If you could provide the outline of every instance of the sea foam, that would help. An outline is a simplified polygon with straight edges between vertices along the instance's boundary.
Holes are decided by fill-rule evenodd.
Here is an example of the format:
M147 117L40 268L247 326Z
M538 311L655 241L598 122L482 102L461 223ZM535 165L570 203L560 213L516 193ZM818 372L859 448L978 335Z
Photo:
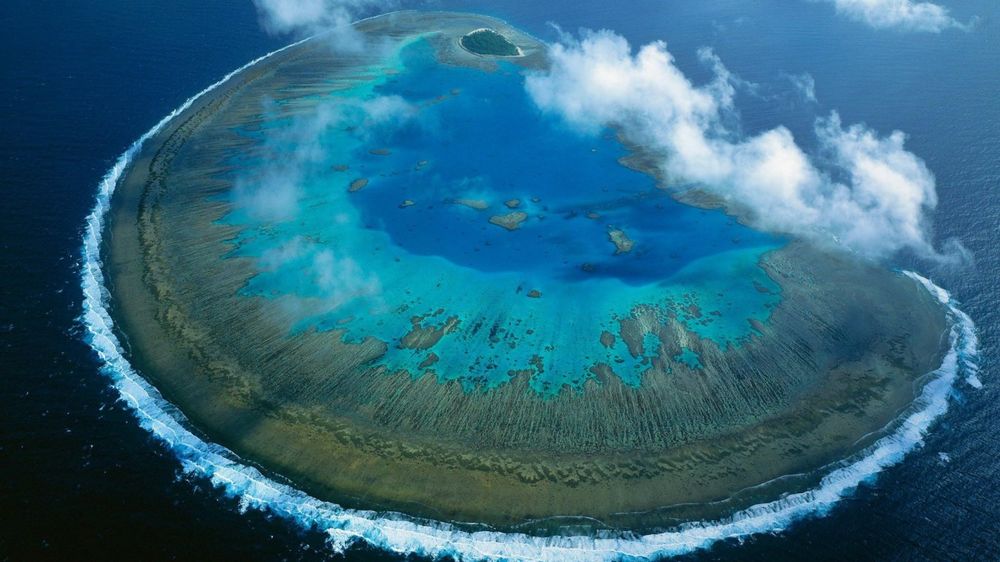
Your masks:
M665 532L645 535L558 536L544 537L493 531L469 532L450 524L414 520L402 515L348 509L314 498L290 486L271 479L222 446L205 441L191 432L183 414L166 400L131 366L113 329L100 254L105 219L116 184L142 145L185 109L241 71L294 44L250 62L194 96L164 118L125 151L100 182L93 211L88 215L82 250L83 323L88 342L103 363L101 367L141 425L173 451L187 474L208 478L226 494L238 498L242 509L265 509L303 525L326 531L331 548L340 552L359 540L402 555L412 553L436 558L450 555L459 560L575 560L598 561L659 558L691 552L722 540L778 531L803 518L825 514L840 500L921 445L933 421L948 410L950 392L961 375L972 386L981 385L977 376L978 343L972 320L958 308L948 292L913 272L904 273L931 292L947 309L952 321L950 347L940 367L931 373L914 405L893 425L894 429L862 452L838 464L813 489L747 508L721 520L690 522Z

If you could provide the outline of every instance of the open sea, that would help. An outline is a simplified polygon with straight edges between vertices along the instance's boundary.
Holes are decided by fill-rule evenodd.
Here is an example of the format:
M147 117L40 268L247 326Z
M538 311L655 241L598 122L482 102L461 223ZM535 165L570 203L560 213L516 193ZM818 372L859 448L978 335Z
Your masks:
M325 535L255 510L246 511L207 481L184 476L174 454L142 429L99 370L99 362L82 336L80 273L82 236L99 181L129 145L174 108L233 69L294 39L267 35L250 0L193 1L105 0L98 3L6 0L0 4L0 406L0 560L93 559L394 560L399 558L359 545L339 556L325 546ZM1000 330L1000 129L1000 4L993 0L947 1L958 21L978 20L971 30L927 34L877 30L836 15L828 3L801 0L639 1L620 3L592 0L538 2L437 0L420 7L474 11L497 16L546 41L558 37L553 23L565 30L608 28L625 35L634 45L665 39L680 68L697 82L711 77L696 55L699 47L711 46L730 70L755 86L741 89L737 102L747 134L785 124L808 150L814 120L836 109L846 123L864 122L884 135L897 128L909 134L907 148L924 159L937 178L939 205L932 217L937 243L956 237L975 257L972 267L950 270L910 261L893 264L920 272L951 292L979 327L983 389L958 384L948 413L938 421L922 447L841 502L825 516L796 522L783 532L723 543L688 557L695 560L1000 560L1000 410L996 369ZM807 73L815 80L816 102L802 99L790 78ZM407 239L417 248L427 240Z

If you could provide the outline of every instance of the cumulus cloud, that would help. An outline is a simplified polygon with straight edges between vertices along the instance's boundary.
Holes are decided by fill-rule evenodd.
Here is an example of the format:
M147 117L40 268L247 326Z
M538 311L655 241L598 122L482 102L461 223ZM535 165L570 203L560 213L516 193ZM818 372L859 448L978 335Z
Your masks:
M302 191L302 185L311 166L322 161L324 157L321 139L324 132L339 120L339 112L328 106L319 106L315 115L296 117L291 126L267 137L264 144L264 153L260 156L268 162L262 166L253 166L251 171L240 175L235 179L232 195L232 204L235 209L242 211L252 220L260 222L275 222L291 220L297 215Z
M287 269L294 269L297 275L308 282L311 289L320 295L327 310L332 310L355 299L374 296L381 293L381 284L377 276L364 271L354 259L348 256L338 256L330 249L316 243L307 241L301 237L295 237L282 245L266 250L258 260L259 267L264 271L277 271Z
M807 73L792 75L787 75L789 80L805 101L812 102L816 102L815 81L811 74Z
M392 128L398 128L416 117L419 111L417 107L400 96L396 95L380 96L362 101L361 103L351 102L346 103L342 107L359 117L358 121L362 130L370 133L387 127Z
M278 222L292 220L297 216L304 184L315 171L320 170L328 157L325 136L328 131L350 127L355 137L365 140L374 135L397 129L414 119L419 109L398 96L380 96L366 100L348 100L338 103L318 104L312 112L294 117L289 127L280 127L269 133L264 142L264 166L249 166L250 171L235 178L232 199L233 208L245 212L249 219L260 222Z
M334 47L343 51L358 51L365 46L364 36L353 27L352 23L358 19L390 8L393 4L393 0L253 0L260 15L262 24L269 32L281 34L290 33L309 35L324 33Z
M915 2L911 0L824 0L834 4L836 11L840 14L878 29L895 29L905 31L928 32L937 33L952 28L966 29L968 25L959 22L951 17L947 8L930 2Z
M345 99L320 103L306 111L299 109L293 117L283 116L284 106L265 107L265 113L274 113L272 120L290 119L289 123L263 129L262 149L247 156L255 163L241 168L229 198L237 221L246 226L260 227L271 232L276 224L296 221L302 216L303 202L309 195L315 196L316 190L330 189L330 151L337 148L331 135L351 134L363 145L375 135L391 135L402 127L420 125L418 108L398 96L379 96L364 100ZM363 270L359 263L341 251L308 237L296 236L264 251L257 260L259 271L266 272L293 273L307 288L302 296L309 297L309 310L298 309L301 303L285 302L298 313L328 312L360 298L372 306L381 306L381 284L376 273ZM345 213L329 215L329 220L336 224L345 224L352 219ZM333 188L344 190L348 186L340 184Z
M862 256L878 260L906 249L925 257L942 258L930 241L926 214L937 205L934 177L920 158L905 149L905 135L899 131L883 136L863 125L845 126L835 112L815 123L819 152L807 155L786 127L777 127L752 136L742 135L732 123L735 115L732 76L715 56L706 52L701 56L715 69L715 78L707 84L695 85L678 68L664 42L651 43L634 52L624 38L609 31L585 32L579 39L551 45L549 70L528 75L525 88L541 109L557 113L582 132L594 133L613 125L630 142L649 148L657 155L659 171L671 181L692 184L729 202L757 227L800 236L846 248Z

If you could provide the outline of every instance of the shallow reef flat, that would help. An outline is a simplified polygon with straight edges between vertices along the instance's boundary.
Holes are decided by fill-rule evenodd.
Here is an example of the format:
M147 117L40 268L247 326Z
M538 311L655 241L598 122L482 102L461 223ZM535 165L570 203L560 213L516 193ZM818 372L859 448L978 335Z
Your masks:
M115 192L105 253L115 316L139 369L209 437L319 497L355 507L398 510L408 515L544 533L566 526L644 530L723 513L816 483L817 469L870 445L910 405L925 375L939 365L947 343L945 311L915 280L831 250L751 230L705 193L676 194L645 165L641 147L623 147L611 131L588 140L538 116L524 98L519 76L545 67L544 45L500 21L474 14L399 12L359 22L372 48L355 54L336 53L318 36L250 67L181 114L144 146ZM522 57L495 59L463 50L460 38L478 28L494 29L518 47ZM266 178L295 173L292 204L274 197ZM295 161L305 141L319 157Z

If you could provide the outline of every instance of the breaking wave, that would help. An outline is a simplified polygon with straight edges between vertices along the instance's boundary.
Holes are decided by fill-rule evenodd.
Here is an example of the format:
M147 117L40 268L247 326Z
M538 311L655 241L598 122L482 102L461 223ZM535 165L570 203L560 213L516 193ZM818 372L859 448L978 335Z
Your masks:
M665 532L643 535L560 536L544 537L493 531L468 532L449 523L412 520L403 515L348 509L310 496L290 486L271 479L222 446L204 441L189 430L186 418L131 366L114 331L100 257L104 224L111 198L119 179L143 144L193 103L246 68L294 44L249 62L185 102L141 137L122 154L100 182L94 207L87 220L82 249L81 283L84 297L82 319L87 341L102 362L101 368L142 426L171 449L188 475L206 477L226 494L239 499L241 509L265 509L306 526L324 530L333 549L341 551L358 541L401 554L416 554L437 558L449 555L459 560L575 560L598 561L668 557L704 548L722 540L782 530L799 519L825 514L841 499L919 446L934 420L947 411L953 387L961 375L973 387L982 386L977 375L978 343L972 319L958 308L948 292L912 271L904 274L921 284L946 307L952 321L949 350L940 367L931 373L919 397L897 423L894 430L857 455L838 464L815 488L747 508L723 519L687 523Z

